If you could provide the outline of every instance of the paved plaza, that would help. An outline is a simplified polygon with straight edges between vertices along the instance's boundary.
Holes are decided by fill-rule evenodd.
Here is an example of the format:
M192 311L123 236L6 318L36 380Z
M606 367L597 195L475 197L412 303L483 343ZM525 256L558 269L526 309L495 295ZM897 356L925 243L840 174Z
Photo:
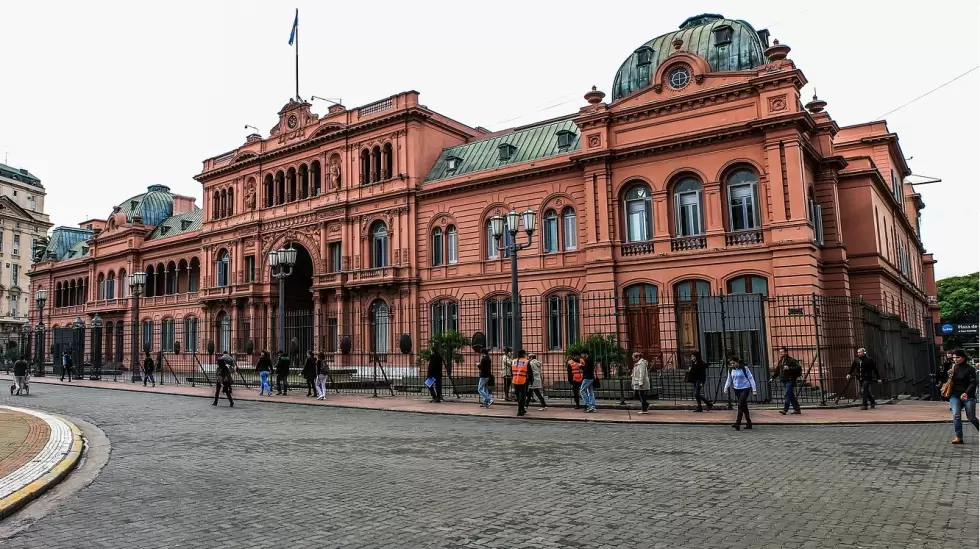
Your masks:
M520 421L513 419L418 414L247 401L215 408L202 398L40 384L29 398L0 397L0 404L33 408L92 423L104 430L112 445L109 462L93 482L41 520L0 544L12 548L182 548L311 547L377 548L392 547L472 548L757 547L818 548L977 546L977 435L968 429L968 445L952 447L949 424L831 426L827 425L763 426L741 433L724 426L610 424Z

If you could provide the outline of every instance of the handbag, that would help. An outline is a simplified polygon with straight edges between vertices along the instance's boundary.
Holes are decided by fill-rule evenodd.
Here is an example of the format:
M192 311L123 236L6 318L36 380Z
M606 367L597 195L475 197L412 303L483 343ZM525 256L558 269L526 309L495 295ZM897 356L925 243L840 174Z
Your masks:
M951 368L947 375L948 375L948 379L942 385L940 389L941 395L945 398L949 399L952 395L953 389L953 369Z
M488 387L494 387L495 385L495 378L493 374L492 373L488 379L487 384Z

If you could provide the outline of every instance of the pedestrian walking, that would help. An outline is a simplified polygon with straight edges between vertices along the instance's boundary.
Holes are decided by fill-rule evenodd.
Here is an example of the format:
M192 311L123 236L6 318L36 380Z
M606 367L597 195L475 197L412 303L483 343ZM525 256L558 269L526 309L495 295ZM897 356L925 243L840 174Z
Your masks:
M272 369L272 363L270 354L268 350L263 350L256 365L256 371L258 372L260 380L260 396L264 395L268 396L272 396L272 389L269 380Z
M596 381L595 376L595 363L589 359L587 352L582 352L582 380L580 388L580 394L585 407L584 413L596 413L597 411L595 392Z
M148 382L152 383L152 386L155 387L155 378L154 373L155 369L155 365L149 351L145 351L145 357L142 364L143 374L143 383L145 388Z
M880 375L875 362L872 358L867 355L866 349L862 347L857 350L857 355L846 377L849 381L855 374L860 383L860 391L862 399L862 410L867 410L870 403L871 410L875 408L876 402L871 391L871 383L876 380L880 385L883 381Z
M778 412L782 415L786 415L791 405L793 409L793 414L801 414L801 409L795 393L795 384L797 379L802 376L802 367L799 361L789 355L788 347L781 347L779 351L780 357L770 379L774 380L778 379L783 385L784 391L784 400L783 409Z
M237 372L237 365L236 361L233 357L228 350L223 350L221 358L225 359L225 363L229 370L232 375Z
M545 398L542 392L543 386L543 382L541 374L542 363L537 359L536 355L532 353L528 355L529 366L531 373L531 380L527 386L527 391L525 409L528 408L536 396L541 405L538 411L543 411L547 409Z
M731 425L736 430L740 430L743 417L744 416L746 429L752 429L752 424L747 402L750 394L757 395L757 385L750 369L736 357L731 357L729 361L730 369L723 391L727 394L730 387L734 387L734 391L737 401L737 413L736 422Z
M316 359L312 350L308 350L307 355L302 372L302 375L306 382L308 392L307 397L313 397L317 396L315 387L316 383L316 378L318 374Z
M316 382L317 400L325 400L328 375L328 367L325 359L325 355L322 351L317 356L316 365L317 373Z
M703 393L706 385L709 365L702 359L702 354L698 351L694 351L690 357L690 363L688 371L686 375L686 380L693 385L693 393L698 407L693 412L703 412L702 402L709 412L715 403L704 397Z
M29 365L24 355L20 355L18 360L14 364L14 384L11 385L10 391L13 396L16 389L16 395L21 395L22 393L29 394L29 386L28 373Z
M429 359L427 369L427 378L432 379L432 383L428 387L432 398L429 403L438 403L442 402L442 383L444 360L438 347L432 349Z
M288 379L290 371L290 357L284 350L280 350L276 366L276 385L277 395L287 396L289 380Z
M953 444L964 444L964 439L961 415L965 409L969 422L980 432L980 425L976 413L976 403L978 378L977 369L969 363L966 353L962 349L958 349L953 352L954 365L949 372L951 383L950 391L948 397L952 409L953 425L955 437L952 441Z
M649 362L638 352L634 352L632 358L634 362L631 384L635 397L641 402L641 409L640 414L647 414L649 409L649 404L647 398L647 393L650 389Z
M583 380L583 373L585 365L579 352L573 352L571 358L568 359L566 364L567 368L567 374L568 382L571 387L573 397L575 405L575 409L581 409L580 398L581 387Z
M514 358L512 349L507 346L501 359L501 376L504 382L503 392L504 390L505 401L510 401L511 399L510 394L512 382L512 365Z
M523 349L518 351L518 358L513 361L511 370L512 374L512 383L518 405L518 417L522 417L526 414L527 394L527 387L533 380L533 374L530 370L526 352Z
M74 366L73 360L69 352L65 352L63 355L63 367L61 376L60 381L65 382L65 375L67 374L69 382L72 382L72 378L73 374Z
M481 407L488 408L494 403L489 388L492 375L492 361L490 357L489 350L483 349L478 367L479 373L479 377L477 389L481 397Z
M234 402L232 396L232 380L231 371L224 357L218 357L216 371L216 383L214 400L212 405L216 407L222 390L228 398L230 408L234 406Z

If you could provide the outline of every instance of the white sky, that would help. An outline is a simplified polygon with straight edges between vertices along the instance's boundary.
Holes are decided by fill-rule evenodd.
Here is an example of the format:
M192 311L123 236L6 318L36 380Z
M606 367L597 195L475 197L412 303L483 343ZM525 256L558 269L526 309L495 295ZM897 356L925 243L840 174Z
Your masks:
M234 149L244 142L244 124L257 125L265 136L277 120L276 114L294 91L294 54L287 42L295 8L300 8L300 95L339 98L351 108L409 89L419 90L422 104L469 125L499 129L573 112L585 103L581 96L594 84L609 95L614 74L621 62L643 42L676 28L686 18L706 11L746 20L793 48L790 56L810 80L803 97L812 97L814 85L840 126L871 120L980 64L980 21L977 2L906 2L827 1L816 3L731 2L638 2L450 1L295 2L82 2L0 2L0 68L0 150L13 166L27 168L40 177L48 192L46 208L55 224L74 225L87 218L108 216L112 206L158 182L200 199L201 187L194 179L203 159ZM925 246L936 254L938 278L978 271L978 109L980 71L976 71L887 117L890 130L898 133L913 173L942 178L944 183L919 187L926 204L923 225ZM316 102L314 112L325 113L327 104Z

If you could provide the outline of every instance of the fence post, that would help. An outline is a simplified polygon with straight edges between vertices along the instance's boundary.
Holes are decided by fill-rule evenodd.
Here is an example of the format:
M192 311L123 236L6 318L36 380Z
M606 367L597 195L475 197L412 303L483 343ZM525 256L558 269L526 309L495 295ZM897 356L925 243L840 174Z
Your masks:
M734 350L729 348L727 336L727 331L725 309L725 295L722 291L718 293L719 300L722 334L721 348L723 356L722 357L721 371L723 374L730 364L730 359L734 354ZM732 410L733 406L731 396L731 392L726 392L727 406L727 410ZM696 313L700 316L700 304ZM727 378L727 374L723 377ZM698 321L700 324L700 317ZM699 332L701 331L699 326Z
M816 358L817 358L819 386L820 406L826 406L825 392L824 388L825 384L825 380L820 343L819 316L820 311L816 292L811 294L812 300L812 307L815 332Z

